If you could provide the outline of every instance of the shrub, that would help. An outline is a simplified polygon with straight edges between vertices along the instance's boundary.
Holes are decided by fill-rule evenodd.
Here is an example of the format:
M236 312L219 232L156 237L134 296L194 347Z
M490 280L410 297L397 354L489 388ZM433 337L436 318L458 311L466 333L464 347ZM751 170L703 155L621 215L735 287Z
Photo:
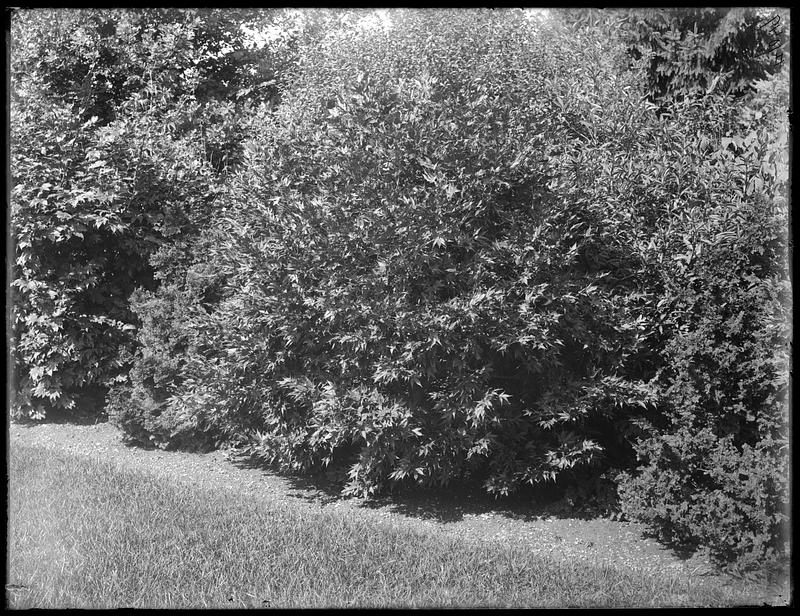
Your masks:
M196 109L195 116L186 124L195 138L193 157L207 168L204 199L196 204L188 219L170 229L168 240L162 241L149 258L155 284L131 295L129 305L139 324L133 351L126 356L130 367L126 380L115 385L109 393L106 409L112 421L121 427L126 440L160 447L207 448L218 441L199 425L196 416L173 406L184 379L193 375L185 370L186 361L194 353L192 324L214 308L219 299L220 277L215 263L198 262L198 256L208 251L199 231L225 212L224 187L228 177L242 163L244 138L251 130L251 116L257 108L267 113L278 97L280 83L289 76L293 58L289 37L261 49L241 49L220 59L226 78L199 80L197 93L222 98L206 100L199 106L188 105L183 108ZM209 28L219 36L231 28L236 31L219 39L207 33L209 50L194 37L196 48L213 56L226 41L234 47L243 45L238 27L242 18L233 18L224 10L218 17L223 22ZM220 67L210 63L208 70L220 73ZM265 78L264 72L273 78L259 84L257 77Z
M624 41L648 76L648 93L665 121L642 158L627 161L643 178L631 190L637 200L646 190L650 208L636 244L647 274L639 278L650 295L643 313L648 324L646 338L656 372L649 385L658 410L635 439L640 465L619 476L622 509L628 516L648 524L658 537L683 546L705 545L716 559L751 565L783 550L781 529L787 500L787 426L788 350L790 310L787 243L787 137L788 75L781 48L788 30L787 14L762 10L699 10L615 12L610 20L593 11L567 20L613 33Z
M137 321L127 301L135 288L153 289L156 285L149 259L159 245L170 243L177 233L191 234L208 219L217 184L215 175L236 157L237 130L234 104L217 102L215 96L239 92L242 100L275 94L268 54L246 50L240 25L251 17L237 12L193 11L32 10L15 13L12 23L11 190L11 227L15 248L12 280L14 387L12 413L39 418L52 406L73 410L78 393L125 382ZM237 53L219 52L226 45Z
M106 406L110 420L122 430L125 441L165 448L197 449L202 450L213 448L218 440L198 422L198 418L175 406L173 396L180 391L186 377L186 363L197 351L193 325L216 304L215 290L220 281L220 276L202 265L194 265L195 253L204 249L203 243L184 236L172 244L162 247L153 257L151 262L159 279L159 285L156 291L138 290L131 296L130 303L140 322L137 337L138 346L132 359L127 382L110 389Z
M728 100L705 101L704 110L710 125L718 123L717 106L736 109L729 135L720 139L718 148L709 150L706 135L687 140L706 155L692 170L708 192L702 211L694 209L682 212L683 220L672 219L670 236L675 242L670 254L664 254L662 273L664 282L653 322L669 333L662 348L661 366L652 384L662 405L664 423L638 443L639 469L621 476L622 508L630 517L646 522L660 538L678 543L703 544L721 561L738 560L742 566L758 562L784 550L782 531L788 497L788 420L786 402L789 382L790 290L788 275L786 173L786 120L781 103L788 101L787 72L758 84L759 95L736 106Z
M590 164L593 146L616 131L621 149L639 141L636 125L624 123L639 97L632 76L619 75L620 54L606 54L589 35L575 42L554 33L539 39L521 13L408 13L393 15L400 22L391 33L345 26L305 52L294 85L276 114L266 114L227 197L225 214L208 234L208 265L225 276L219 300L212 311L191 321L197 348L185 358L183 383L172 396L173 403L229 439L249 445L254 455L294 471L338 464L348 473L345 492L366 495L403 482L441 483L470 474L483 478L488 490L503 494L522 484L568 477L572 468L598 474L633 453L623 437L636 429L629 422L649 400L638 359L643 323L623 281L638 269L628 235L616 233L628 213L607 216L606 208L584 197L585 179L566 175L570 163ZM608 106L601 135L589 137L580 120L602 103ZM599 89L587 93L581 84L593 76Z
M788 486L788 457L776 442L762 441L756 448L749 445L736 446L731 436L720 437L709 429L698 431L683 428L643 442L639 452L648 462L639 468L635 476L626 475L620 486L623 511L632 518L646 524L662 542L683 548L706 548L714 559L723 563L736 561L739 568L747 568L777 557L785 551L787 512L785 502Z

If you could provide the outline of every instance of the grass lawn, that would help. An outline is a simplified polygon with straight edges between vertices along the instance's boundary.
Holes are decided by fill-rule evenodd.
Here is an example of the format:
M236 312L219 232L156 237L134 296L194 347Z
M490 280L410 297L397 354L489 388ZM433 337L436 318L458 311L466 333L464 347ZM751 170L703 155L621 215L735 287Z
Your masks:
M728 605L748 602L739 589L693 581L666 572L658 576L586 562L569 563L545 559L518 546L512 548L403 529L391 524L352 520L334 511L302 512L293 509L290 503L269 509L257 500L236 494L206 491L119 468L112 464L31 447L15 446L9 454L9 503L7 608L67 608L309 607L536 606L608 606Z

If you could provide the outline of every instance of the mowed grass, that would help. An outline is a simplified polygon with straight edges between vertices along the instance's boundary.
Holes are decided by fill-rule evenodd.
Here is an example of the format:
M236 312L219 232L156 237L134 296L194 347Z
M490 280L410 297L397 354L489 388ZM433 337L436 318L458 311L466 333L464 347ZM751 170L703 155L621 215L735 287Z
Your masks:
M288 502L268 507L257 499L229 492L216 493L117 467L110 463L32 447L15 446L9 456L9 521L7 606L13 608L365 607L488 606L599 606L612 607L737 604L743 599L716 585L704 585L665 573L657 576L585 562L558 562L527 551L524 546L506 547L487 542L474 542L396 527L390 523L352 519L335 510L301 511Z

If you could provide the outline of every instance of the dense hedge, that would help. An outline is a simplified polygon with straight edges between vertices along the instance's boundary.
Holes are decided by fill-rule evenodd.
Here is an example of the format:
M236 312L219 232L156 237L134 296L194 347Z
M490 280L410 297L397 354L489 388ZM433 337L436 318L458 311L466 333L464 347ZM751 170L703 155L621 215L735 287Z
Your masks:
M132 413L135 422L161 422L149 437L165 446L196 437L198 443L229 439L284 469L341 468L345 492L366 495L407 482L434 483L475 476L493 492L506 493L525 483L555 480L587 498L587 485L619 476L625 513L652 523L664 539L708 544L722 558L774 549L785 492L785 368L779 352L786 337L785 170L780 125L785 75L763 84L759 98L736 101L721 95L675 102L670 115L641 100L646 72L626 70L625 48L611 49L592 31L534 34L528 22L485 14L411 15L403 25L404 35L343 31L304 53L302 70L278 114L253 119L264 128L249 142L247 162L229 188L226 212L207 235L208 251L190 267L175 306L182 349L154 420ZM696 460L727 460L716 475L696 479ZM751 490L727 469L753 466ZM665 447L678 447L678 457L659 458ZM198 311L198 292L209 298ZM732 501L745 509L729 514ZM747 521L749 535L735 531Z
M219 179L207 211L147 255L152 280L127 286L125 306L139 323L130 370L108 395L108 412L130 440L166 447L206 448L233 443L266 462L289 471L333 470L346 494L367 496L408 484L440 484L472 477L496 495L553 481L583 501L599 502L618 486L622 513L647 523L663 541L706 548L718 559L759 562L781 551L788 476L787 409L791 304L788 270L788 68L780 63L736 64L737 32L758 30L758 11L649 14L602 24L573 19L539 22L518 11L396 11L391 30L366 23L367 13L320 13L294 29L281 104L248 109L217 105L213 127L229 127L236 160L205 177ZM172 186L194 204L211 182ZM191 142L169 142L188 160L200 160ZM676 72L654 82L665 57ZM696 58L702 35L713 42ZM694 62L703 74L681 72ZM694 30L692 14L706 20Z

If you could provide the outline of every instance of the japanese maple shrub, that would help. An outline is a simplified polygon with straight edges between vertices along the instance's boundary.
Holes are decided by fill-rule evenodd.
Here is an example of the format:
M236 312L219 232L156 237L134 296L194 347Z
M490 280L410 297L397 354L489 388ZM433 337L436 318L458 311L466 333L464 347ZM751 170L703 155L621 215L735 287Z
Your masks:
M206 266L220 277L215 309L191 317L192 352L182 362L180 383L164 403L174 415L249 449L254 455L288 470L339 467L345 475L345 493L368 495L404 482L441 483L473 474L492 492L506 493L523 484L598 475L634 453L626 438L635 428L630 421L650 403L639 356L643 350L642 297L630 298L630 284L639 266L630 233L616 234L628 213L607 214L587 196L587 175L572 176L573 163L592 159L582 121L587 113L605 105L603 135L617 134L620 148L631 148L643 139L630 114L646 121L646 108L637 109L637 75L621 72L622 49L604 51L601 39L542 32L520 12L408 12L392 14L397 26L390 32L346 23L303 51L295 82L276 112L265 112L246 149L245 162L228 188L225 212L208 233ZM600 86L588 92L583 84L592 77Z

